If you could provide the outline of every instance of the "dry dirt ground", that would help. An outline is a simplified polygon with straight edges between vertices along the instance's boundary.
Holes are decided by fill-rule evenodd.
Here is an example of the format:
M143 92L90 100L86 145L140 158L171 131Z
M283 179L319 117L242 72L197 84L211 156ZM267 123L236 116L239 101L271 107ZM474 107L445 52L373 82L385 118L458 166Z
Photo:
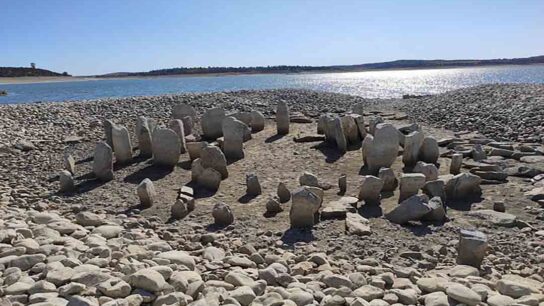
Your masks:
M321 142L295 143L292 138L297 135L315 135L316 123L300 124L292 123L289 135L277 138L274 121L267 120L266 128L244 144L245 158L228 165L229 177L222 182L219 190L214 194L195 186L196 209L182 220L170 220L170 207L175 201L178 189L191 181L190 161L187 153L181 156L179 165L172 170L157 168L148 160L136 159L132 164L116 167L114 180L104 184L96 182L91 175L83 175L77 178L79 191L71 195L60 195L60 201L97 212L103 211L113 214L125 214L140 213L150 218L159 217L169 231L174 233L215 232L239 236L242 242L260 243L263 235L277 237L277 244L289 248L297 248L299 242L308 242L320 250L339 255L372 255L383 259L394 258L401 260L398 255L405 251L424 250L443 245L455 246L459 228L478 228L489 234L491 240L508 240L520 233L521 229L492 227L482 221L465 215L470 203L462 203L448 209L449 222L442 224L417 224L402 226L390 223L381 215L396 207L398 198L398 188L394 194L384 195L380 207L360 205L359 212L370 220L372 235L365 237L345 235L345 223L341 220L323 220L310 231L289 230L289 213L290 203L283 203L284 211L274 216L265 215L267 200L275 194L279 182L284 182L291 191L299 185L298 178L306 170L318 176L321 182L331 184L333 188L326 190L323 204L339 199L337 181L341 174L346 174L348 183L347 196L357 196L361 175L362 157L360 148L351 148L345 155L339 155L336 149ZM508 211L522 220L534 221L534 216L527 213L525 207L537 205L522 196L523 191L521 179L509 177L509 183L498 185L483 185L483 195L480 200L472 204L472 208L492 209L494 200L504 200ZM136 187L146 177L153 181L158 194L154 207L139 211ZM212 208L218 201L226 202L234 212L235 224L223 229L213 227ZM77 173L90 173L91 163L92 150L89 145L80 144L69 149L73 154L81 157L77 165ZM256 172L264 192L255 198L246 197L245 174ZM425 133L438 139L453 136L452 132L423 126ZM440 158L439 175L448 174L450 158ZM504 249L513 256L524 253L524 249L517 244L510 249ZM402 172L402 163L400 155L393 166L397 178ZM409 122L405 120L387 121L399 126ZM447 263L455 258L444 258ZM66 210L71 209L70 205L65 205Z

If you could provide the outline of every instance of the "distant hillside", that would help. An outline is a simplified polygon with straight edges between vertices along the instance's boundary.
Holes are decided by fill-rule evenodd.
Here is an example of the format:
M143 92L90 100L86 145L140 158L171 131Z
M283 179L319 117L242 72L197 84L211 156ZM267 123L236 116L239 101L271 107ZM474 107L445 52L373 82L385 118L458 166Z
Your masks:
M544 63L544 56L537 56L526 58L500 59L476 60L399 60L386 62L351 65L319 66L269 66L247 67L202 67L184 68L186 67L155 70L144 72L119 72L96 76L105 78L110 77L149 76L183 75L200 74L217 74L238 73L242 74L261 73L291 73L314 72L343 72L373 70L394 69L442 68L455 67L489 66L494 65L518 65L539 64Z
M0 67L0 77L28 77L51 76L71 76L65 72L63 73L59 73L48 70L36 68L22 67Z

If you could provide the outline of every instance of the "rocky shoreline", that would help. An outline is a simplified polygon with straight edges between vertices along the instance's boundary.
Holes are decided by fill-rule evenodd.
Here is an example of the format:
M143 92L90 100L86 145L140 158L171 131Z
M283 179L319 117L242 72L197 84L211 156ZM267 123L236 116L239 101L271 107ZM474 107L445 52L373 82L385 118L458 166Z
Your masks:
M487 85L418 99L376 100L345 95L299 90L273 90L141 97L74 102L0 106L0 305L13 305L351 305L379 306L398 305L513 305L544 306L544 152L543 139L544 85ZM228 174L215 193L204 192L197 186L183 189L194 175L194 161L184 152L174 170L164 171L145 158L133 158L129 163L113 165L113 180L101 183L93 179L93 153L97 142L104 140L104 119L126 128L133 144L141 143L137 117L153 118L153 124L171 126L172 110L181 103L195 109L194 135L185 136L187 143L198 141L200 122L210 108L221 107L227 113L262 112L264 121L243 144L244 158L225 164ZM373 153L367 149L337 140L333 147L322 140L337 136L315 134L320 120L327 112L331 118L354 118L379 141L380 120L412 139L418 130L437 139L439 159L423 166L428 170L411 170L426 180L426 175L445 177L452 172L454 155L460 156L464 174L481 177L481 197L469 201L448 202L444 215L434 221L411 219L408 223L391 216L401 198L396 185L389 194L363 190L372 183L361 167ZM299 186L317 186L323 194L319 222L306 230L293 227L293 202L271 201L279 192L278 181L296 197L312 196ZM460 230L477 229L488 247L466 259L466 237L478 237ZM400 178L406 171L408 144L404 146L388 172ZM192 211L174 219L173 203L192 201ZM288 115L286 136L276 135L276 115ZM427 209L430 204L421 193L410 200ZM470 259L484 255L481 265L469 265ZM67 170L71 185L63 185L62 176ZM368 205L374 197L381 198L378 206ZM355 127L355 136L347 135L346 141L360 136ZM357 106L363 110L346 115Z

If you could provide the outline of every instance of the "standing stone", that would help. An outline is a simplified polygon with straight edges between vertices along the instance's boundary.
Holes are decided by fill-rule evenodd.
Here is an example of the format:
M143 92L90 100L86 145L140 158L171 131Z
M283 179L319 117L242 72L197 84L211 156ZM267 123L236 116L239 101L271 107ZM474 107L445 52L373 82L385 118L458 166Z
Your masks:
M330 143L334 143L336 142L335 137L335 133L334 122L335 118L336 117L331 114L326 114L323 119L324 123L324 124L323 128L325 137L325 141Z
M201 125L204 138L213 140L223 136L223 127L222 125L225 118L225 112L223 108L212 108L207 111L202 117L201 121Z
M191 166L191 180L198 183L198 180L199 178L202 174L205 168L202 165L201 159L200 158L196 158L198 159L193 160Z
M432 181L427 181L424 186L422 190L427 195L431 198L436 197L440 197L443 202L446 200L446 196L444 188L445 184L443 180L436 180Z
M106 119L103 121L103 125L105 137L105 141L108 146L113 149L113 145L112 130L115 125L111 120Z
M473 230L460 230L460 236L458 248L457 264L467 265L479 268L484 257L488 247L487 236L483 233L479 231Z
M117 162L122 163L129 162L132 158L132 146L128 130L123 126L114 126L112 129L112 134L114 153Z
M316 219L315 216L318 211L321 204L321 200L317 194L313 192L307 187L303 186L296 189L292 194L292 204L289 217L290 217L290 221L291 227L296 228L312 227L315 223Z
M446 197L453 200L460 199L468 198L481 195L481 189L480 185L482 180L479 176L469 173L462 173L457 175L456 175L446 183L445 189L446 193Z
M396 189L398 185L398 181L395 175L393 170L390 168L380 168L378 176L383 182L382 192L392 192Z
M425 184L426 179L424 174L419 173L410 173L406 174L402 174L400 178L400 188L399 203L412 196L417 194L419 191Z
M425 136L421 147L420 156L421 160L427 163L429 163L436 164L438 160L439 156L439 148L438 143L435 138L431 137L432 136L427 136L426 138Z
M140 203L142 207L148 208L153 206L154 200L156 196L156 192L154 186L152 182L149 178L145 178L137 187L137 193L140 200Z
M175 119L183 120L184 117L188 116L192 118L192 119L196 119L197 117L197 113L195 109L191 106L187 104L183 103L174 106L172 112L172 118Z
M98 142L95 148L93 159L93 172L98 179L104 181L108 181L113 179L113 154L112 149L107 143L103 142Z
M371 116L369 119L369 132L371 135L375 135L376 129L378 124L384 123L384 121L382 117L378 116Z
M280 135L285 135L289 133L289 129L290 119L289 109L287 105L284 101L279 101L277 105L276 116L277 130L277 134Z
M346 193L347 189L347 176L344 174L343 174L339 177L338 181L339 189L339 193L340 195L344 195Z
M356 103L352 108L352 112L361 116L364 116L364 107L363 103Z
M422 162L423 161L418 161L413 169L413 172L417 173L421 173L425 175L426 179L426 181L433 181L438 179L438 170L435 164Z
M341 118L342 127L345 137L345 138L349 144L357 144L361 141L359 137L359 130L356 123L354 118L349 115L345 116Z
M169 122L169 128L175 132L177 134L180 141L180 153L183 154L186 152L186 145L184 127L183 121L178 119L174 119Z
M150 157L153 155L152 146L152 137L151 132L149 126L146 124L138 128L137 129L137 133L138 143L140 154L143 157Z
M230 208L227 204L220 202L216 204L215 204L212 211L212 215L214 219L215 224L222 226L226 226L232 224L234 221L234 217L232 212Z
M249 127L251 126L251 113L249 112L236 112L236 113L226 116L228 117L232 117L242 122Z
M405 136L404 145L404 149L402 161L408 167L412 167L416 164L419 159L419 153L423 144L424 137L422 132L415 131Z
M359 139L362 140L366 137L367 134L364 122L364 120L363 116L355 114L350 114L349 116L353 118L357 127L359 136Z
M327 114L323 114L319 117L317 127L317 133L321 135L326 133L325 132L327 123Z
M251 173L246 175L246 194L252 196L256 196L261 194L262 192L261 186L259 182L258 177L253 173Z
M380 168L384 167L389 169L396 159L398 154L398 148L399 146L397 129L390 124L381 123L377 125L373 135L368 134L363 141L362 150L364 162L370 172L370 173L377 174Z
M73 175L75 174L75 160L73 156L69 154L65 154L63 157L64 161L64 169L68 171Z
M289 201L291 198L291 193L283 182L280 182L278 185L277 191L277 195L279 198L280 203L284 203Z
M206 146L201 150L200 155L200 162L203 168L213 168L221 174L221 178L224 179L228 177L227 162L225 156L218 147L214 146Z
M266 208L266 213L271 214L275 214L283 211L283 208L280 203L276 198L271 198L267 201Z
M363 176L359 189L359 193L358 198L365 201L365 203L374 204L379 203L380 199L381 191L383 187L384 182L379 178L371 175L366 175L368 176Z
M463 155L458 153L454 154L452 156L450 167L450 173L455 175L460 173L461 168L463 160Z
M341 118L337 117L334 121L334 138L338 149L341 153L345 153L347 150L347 142L343 128Z
M260 112L255 110L251 112L251 124L250 124L252 132L256 133L257 132L264 130L265 124L265 119L264 115Z
M197 181L199 185L201 185L205 188L211 191L217 191L219 188L221 181L221 174L216 170L212 168L205 168L202 172Z
M190 135L193 133L194 121L193 117L187 116L186 116L181 119L183 124L184 131L184 135Z
M181 143L179 137L173 130L165 128L157 128L153 133L152 139L153 159L153 163L159 165L170 167L174 167L179 161Z
M385 217L390 221L397 224L404 224L410 221L418 221L424 216L431 212L433 210L427 204L428 199L426 195L414 195L404 200L396 207L391 211L385 214Z
M189 154L189 158L192 160L194 160L200 157L201 152L204 147L206 147L206 143L204 142L187 142L186 145L187 150Z
M222 124L224 139L223 146L223 150L227 159L237 160L244 158L243 144L244 138L244 134L247 127L244 123L232 117L228 117L223 120Z
M473 160L478 161L479 161L483 160L487 158L487 155L485 151L483 150L482 145L478 144L476 144L473 146L472 153L471 151Z
M74 180L71 173L70 172L66 170L62 170L59 175L60 190L58 191L63 192L70 192L74 190L75 188Z

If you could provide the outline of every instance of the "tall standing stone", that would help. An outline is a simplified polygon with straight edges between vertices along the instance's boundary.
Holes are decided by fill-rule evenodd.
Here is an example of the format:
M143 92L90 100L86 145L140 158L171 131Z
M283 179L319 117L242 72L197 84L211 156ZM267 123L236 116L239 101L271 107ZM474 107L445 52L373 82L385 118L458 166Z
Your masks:
M390 124L383 123L377 125L373 135L367 134L363 142L362 148L363 158L365 165L372 174L377 174L380 168L384 167L389 169L396 159L398 154L398 148L399 146L397 129Z
M221 174L222 180L228 177L227 163L225 155L221 151L218 147L214 146L207 146L203 147L200 153L200 162L203 168L213 168Z
M459 153L456 153L452 155L450 167L450 174L452 174L456 175L460 173L461 168L463 160L463 155Z
M152 137L151 130L145 117L139 117L136 128L136 132L140 154L143 157L152 157Z
M340 195L344 195L346 193L347 189L347 176L344 174L343 174L339 177L338 181L339 189L339 193Z
M201 125L204 138L209 139L216 139L223 136L222 124L225 117L225 112L223 108L212 108L207 111L202 117L201 121Z
M129 133L125 126L114 126L112 129L112 136L114 148L114 154L117 162L121 163L125 163L129 162L132 158L132 145Z
M350 115L346 115L341 118L342 128L346 139L348 144L357 144L361 141L359 137L359 130L356 123L354 118Z
M285 135L289 133L290 116L289 109L287 105L284 101L279 101L277 105L276 116L277 130L277 134L280 135Z
M414 167L419 159L419 155L421 148L423 144L424 137L423 132L415 131L405 136L403 158L402 157L403 163L408 167Z
M383 117L374 115L375 116L371 116L369 120L369 132L371 135L375 135L376 128L378 124L384 123Z
M224 137L223 150L227 159L234 159L232 160L242 159L244 156L243 146L244 136L245 131L247 127L244 123L232 117L228 117L223 120L223 133Z
M177 134L180 141L180 153L183 154L186 152L186 145L184 127L183 121L179 119L174 119L169 121L169 128L175 132Z
M152 139L153 159L153 163L162 166L173 167L179 162L179 158L181 149L181 145L179 137L173 130L165 128L157 128L153 133Z
M105 141L108 146L113 149L113 145L112 130L115 125L111 120L106 119L103 121L103 125L105 137Z
M352 117L357 127L360 140L362 140L366 137L367 133L365 126L364 120L363 116L355 114L349 114L350 117Z
M335 134L335 123L334 125L335 120L335 116L331 115L332 114L327 114L324 119L324 128L325 140L330 143L336 143Z
M149 178L145 178L137 187L137 193L140 200L140 205L141 203L142 207L148 208L153 206L154 200L156 196L156 192L154 186L152 182Z
M93 172L98 179L104 181L108 181L113 179L113 154L112 149L107 143L103 142L98 142L95 148L93 159Z
M185 136L190 135L193 133L194 121L193 117L187 116L186 116L181 119L183 123L184 131Z
M463 265L467 265L479 268L485 256L488 247L487 236L483 233L479 231L473 230L460 230L460 237L458 246L458 250L457 263Z
M337 147L340 152L345 153L347 150L347 142L343 128L341 118L337 117L334 121L334 136L336 144Z
M255 110L251 112L251 124L250 124L252 132L256 133L257 132L264 130L265 124L265 118L263 114L260 112Z
M292 202L291 209L289 214L291 227L295 228L299 228L312 227L316 222L315 216L319 209L321 204L321 200L317 194L311 191L309 187L302 186L296 189L292 194Z
M420 155L420 159L425 162L428 163L436 164L438 160L439 156L439 148L437 140L433 137L429 136L425 136L421 148Z

